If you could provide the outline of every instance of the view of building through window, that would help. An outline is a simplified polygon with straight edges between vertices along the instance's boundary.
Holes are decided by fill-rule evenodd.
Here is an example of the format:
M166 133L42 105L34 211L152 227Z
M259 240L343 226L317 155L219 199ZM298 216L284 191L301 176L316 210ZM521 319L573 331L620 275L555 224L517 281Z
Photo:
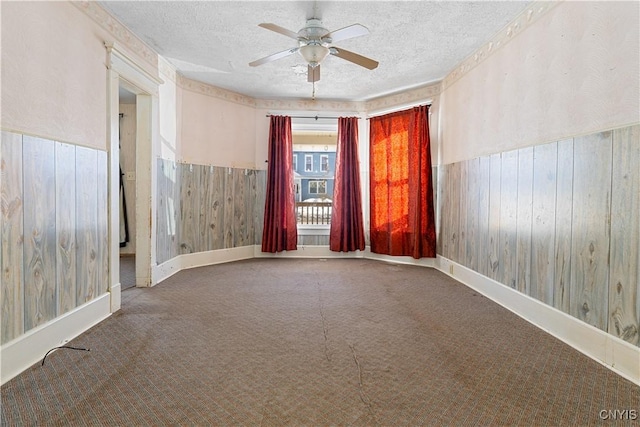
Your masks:
M328 225L330 221L334 184L335 165L337 136L336 132L329 132L308 131L306 132L293 132L293 153L294 183L298 224L311 224Z

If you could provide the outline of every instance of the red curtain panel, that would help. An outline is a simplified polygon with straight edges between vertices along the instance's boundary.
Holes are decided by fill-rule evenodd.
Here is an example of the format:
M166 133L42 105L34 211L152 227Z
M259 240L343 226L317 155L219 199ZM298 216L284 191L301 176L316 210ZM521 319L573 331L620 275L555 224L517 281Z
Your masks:
M428 106L422 106L370 119L370 167L371 251L376 253L417 258L436 256L436 240L428 117Z
M365 244L359 171L358 142L358 119L354 117L340 117L338 121L338 134L335 177L334 182L334 193L330 233L330 251L346 252L365 249Z
M297 232L293 172L292 164L293 146L291 127L291 118L287 116L272 116L270 122L267 180L266 196L262 242L262 251L272 253L297 249Z

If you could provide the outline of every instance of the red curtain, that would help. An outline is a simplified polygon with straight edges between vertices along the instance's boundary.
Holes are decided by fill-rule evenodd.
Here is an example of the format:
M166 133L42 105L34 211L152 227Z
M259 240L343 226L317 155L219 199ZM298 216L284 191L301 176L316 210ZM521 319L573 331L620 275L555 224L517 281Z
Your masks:
M346 251L364 250L365 246L359 170L358 145L358 120L354 117L340 117L338 121L338 134L335 177L334 184L334 193L330 233L330 251Z
M415 258L436 257L436 242L428 116L428 106L423 106L370 119L370 165L371 251L375 253L394 255L406 255Z
M293 145L291 127L291 118L286 116L272 116L270 124L267 180L266 197L262 243L262 251L272 253L297 249L297 224L295 208L295 200L292 162L293 152Z

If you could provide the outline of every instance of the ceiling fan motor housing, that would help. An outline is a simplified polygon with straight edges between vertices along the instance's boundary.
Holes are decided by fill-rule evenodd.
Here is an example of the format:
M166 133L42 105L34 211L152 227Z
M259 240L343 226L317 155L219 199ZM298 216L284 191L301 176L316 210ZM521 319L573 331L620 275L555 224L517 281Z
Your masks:
M315 19L309 19L306 26L298 32L300 47L299 52L308 64L313 68L317 67L328 55L330 53L328 45L331 41L330 39L323 39L322 37L330 32L327 29L323 27L321 20Z
M313 18L308 20L307 21L306 26L298 32L299 36L309 41L317 40L319 42L331 43L331 40L322 40L323 36L329 33L328 29L324 28L322 23L319 19Z

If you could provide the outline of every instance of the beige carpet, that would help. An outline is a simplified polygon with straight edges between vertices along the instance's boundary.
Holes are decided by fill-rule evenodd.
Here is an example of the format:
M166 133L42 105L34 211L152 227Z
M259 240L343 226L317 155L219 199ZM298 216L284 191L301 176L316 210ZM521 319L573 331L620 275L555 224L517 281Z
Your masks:
M152 289L132 288L123 293L123 309L70 343L92 351L59 350L49 355L43 368L38 364L2 387L1 425L199 425L294 426L541 425L617 425L615 421L601 419L601 410L640 410L639 388L478 294L435 270L366 260L308 260L258 259L182 271Z

